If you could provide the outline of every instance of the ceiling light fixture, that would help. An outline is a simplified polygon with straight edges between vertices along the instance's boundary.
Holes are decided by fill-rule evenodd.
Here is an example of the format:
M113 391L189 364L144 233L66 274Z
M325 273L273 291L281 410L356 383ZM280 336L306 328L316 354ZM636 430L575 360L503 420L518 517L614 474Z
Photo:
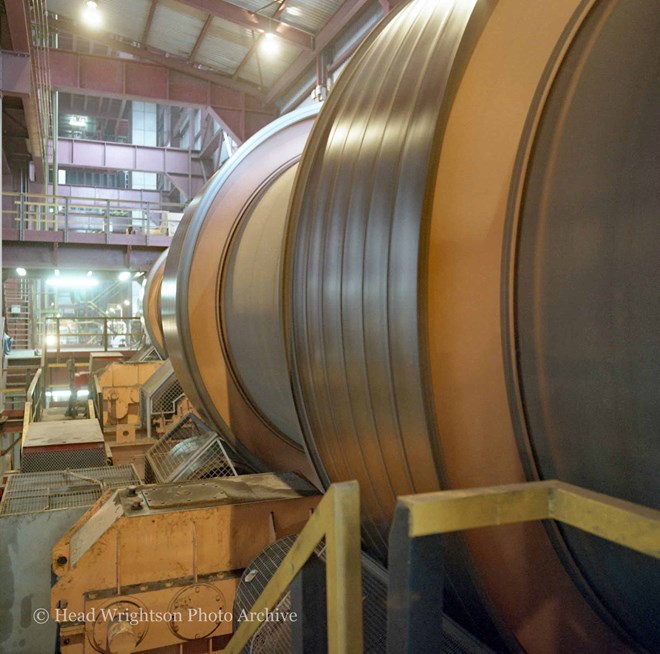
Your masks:
M86 127L87 123L87 117L85 116L73 115L69 120L69 125L75 127Z
M262 53L268 55L272 56L277 54L280 49L280 45L277 36L272 32L267 32L263 34L260 45L260 49Z
M83 21L90 27L98 27L102 22L102 16L99 10L98 0L85 0L84 7L82 14Z
M26 276L27 272L25 268L19 267L15 269L18 276L22 277Z
M121 281L127 281L131 278L131 273L128 271L124 271L119 273L118 278Z
M296 17L298 17L302 16L302 11L300 8L296 7L288 7L283 11L289 15Z

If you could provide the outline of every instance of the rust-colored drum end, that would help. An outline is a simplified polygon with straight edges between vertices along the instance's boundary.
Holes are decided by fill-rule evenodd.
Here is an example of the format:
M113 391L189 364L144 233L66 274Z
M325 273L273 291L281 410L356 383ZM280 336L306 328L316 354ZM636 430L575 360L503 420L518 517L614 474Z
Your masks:
M146 331L152 344L163 359L167 358L162 325L161 308L161 290L166 261L168 250L165 250L155 261L146 278L144 289L143 304L143 314Z

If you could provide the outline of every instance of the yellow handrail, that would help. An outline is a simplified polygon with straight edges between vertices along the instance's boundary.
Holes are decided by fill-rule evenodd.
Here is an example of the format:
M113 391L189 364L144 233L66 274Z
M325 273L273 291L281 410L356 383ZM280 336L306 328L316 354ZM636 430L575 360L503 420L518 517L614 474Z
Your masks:
M258 616L272 610L293 580L313 554L316 547L325 537L326 553L327 620L329 654L356 654L363 651L359 486L355 481L332 484L288 553L250 611L250 616ZM257 619L242 622L225 650L225 654L239 654L258 630L262 623Z
M446 491L399 497L398 506L408 509L408 535L412 538L476 528L550 519L564 523L631 549L660 559L660 511L590 491L559 481L554 480L476 489Z
M23 446L27 433L29 425L31 421L32 415L32 403L28 401L25 403L24 408L23 426L21 440L21 447Z

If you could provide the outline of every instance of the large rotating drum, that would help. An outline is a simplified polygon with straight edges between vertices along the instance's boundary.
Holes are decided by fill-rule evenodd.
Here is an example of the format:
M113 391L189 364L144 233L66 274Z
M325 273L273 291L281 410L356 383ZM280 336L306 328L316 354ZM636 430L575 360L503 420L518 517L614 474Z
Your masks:
M660 140L660 4L646 0L452 1L415 0L402 8L362 45L333 90L315 126L298 173L287 246L287 328L295 400L309 451L323 483L356 478L361 484L366 545L385 560L387 531L397 495L447 488L477 487L556 478L648 506L660 505L658 432L660 428ZM470 532L448 542L447 571L454 609L469 627L499 649L551 652L657 651L660 640L660 572L656 561L569 529L529 524Z
M167 352L186 395L244 454L256 457L251 463L273 470L294 470L313 480L317 479L306 455L290 387L281 314L282 260L288 206L298 164L319 106L312 106L279 119L251 138L213 177L187 209L174 238L166 263L161 296L163 327Z
M658 431L660 427L660 232L659 209L660 5L654 0L413 0L390 15L363 44L340 77L312 130L313 110L284 117L258 134L212 179L186 213L167 260L162 291L163 331L168 352L187 395L221 428L268 467L312 473L305 449L322 484L354 478L360 482L365 546L385 562L388 530L397 495L443 489L487 486L556 478L646 506L660 506ZM455 617L499 651L592 652L656 651L659 640L660 573L656 561L567 528L532 523L470 532L447 540L448 604Z

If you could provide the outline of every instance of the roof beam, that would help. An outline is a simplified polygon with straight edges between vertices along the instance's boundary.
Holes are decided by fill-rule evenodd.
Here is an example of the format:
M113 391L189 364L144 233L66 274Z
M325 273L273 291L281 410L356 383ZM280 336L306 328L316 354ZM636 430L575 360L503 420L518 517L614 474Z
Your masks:
M151 3L147 17L141 41L143 48L146 48L148 44L148 39L155 13L158 4L158 0L151 0Z
M273 86L266 95L266 102L272 102L296 82L315 61L323 49L331 43L350 23L357 14L366 6L370 4L371 0L345 0L342 6L328 21L316 36L314 50L307 52L303 52Z
M188 58L188 63L190 64L194 63L196 56L209 29L211 25L213 20L213 15L209 14L201 30L190 54Z
M186 74L217 85L222 85L235 90L251 94L258 98L262 96L261 89L251 84L234 80L229 76L198 68L179 58L166 55L144 47L137 47L123 40L119 36L98 31L91 35L86 37L95 42L106 46L116 51L120 51L134 56ZM71 21L61 18L51 18L50 22L53 29L68 32L73 34L77 33L76 25Z
M189 149L169 148L77 139L61 138L58 141L58 157L60 166L96 170L128 170L142 172L192 176L198 177L202 176L201 165L195 159L191 159Z
M280 38L306 50L314 50L314 36L302 30L289 25L276 18L271 18L254 13L225 0L177 0L181 3L206 13L249 29L265 32L274 31Z

